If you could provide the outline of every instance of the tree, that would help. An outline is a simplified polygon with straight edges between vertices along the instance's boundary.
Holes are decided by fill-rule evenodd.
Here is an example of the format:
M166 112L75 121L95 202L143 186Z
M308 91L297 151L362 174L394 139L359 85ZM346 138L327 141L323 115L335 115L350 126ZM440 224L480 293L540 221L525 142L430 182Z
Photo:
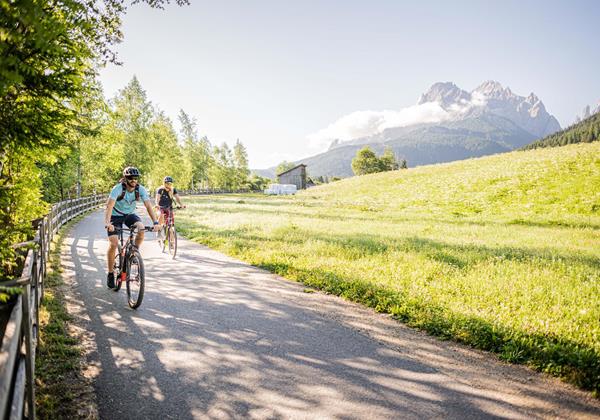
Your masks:
M278 165L277 166L275 170L275 174L278 175L281 173L285 172L295 167L297 165L292 162L289 162L284 160Z
M272 180L268 178L262 177L256 174L252 174L248 182L249 182L249 186L252 191L262 191L267 187L269 183L272 183Z
M407 160L406 159L402 159L401 163L400 164L400 169L408 169L407 162Z
M11 277L15 254L10 245L25 239L31 234L31 220L43 214L47 207L40 201L43 173L57 169L53 162L66 168L73 163L71 153L78 154L80 150L77 137L72 135L93 116L78 112L76 102L91 96L95 87L97 64L118 61L112 47L121 40L120 19L125 10L124 0L89 1L85 0L54 1L48 0L0 0L0 132L2 136L0 143L0 263L0 278ZM52 189L65 187L72 180L64 179L52 185L45 176L47 191L46 198L51 199L57 192ZM169 0L142 0L151 6L161 8ZM176 0L177 4L187 4L187 0Z
M189 185L191 177L191 168L185 164L185 160L183 152L178 143L177 135L170 119L166 117L163 113L159 113L157 117L150 127L149 134L152 144L159 145L159 151L154 154L154 159L150 170L145 178L148 186L152 190L163 184L163 180L165 176L172 176L177 184L185 188Z
M213 149L214 160L209 171L210 175L209 179L212 186L217 188L230 190L233 189L235 174L235 170L231 150L225 142L220 147L216 145Z
M159 153L162 148L155 142L153 143L150 134L150 127L155 117L155 113L153 108L136 76L135 75L126 87L119 91L114 101L114 111L112 115L115 127L123 133L125 145L123 149L124 153L124 164L138 167L143 177L150 171L155 158L155 154Z
M233 149L233 161L235 169L235 182L234 189L236 190L246 188L248 183L248 179L250 172L248 166L248 157L246 149L244 145L243 145L238 138Z
M186 164L190 167L191 175L189 185L192 189L201 187L204 184L208 184L209 170L213 160L210 152L211 146L208 138L204 137L198 139L197 122L182 110L180 110L179 119L181 126L181 133L183 148Z
M397 160L395 154L391 148L386 148L383 154L380 159L382 171L390 171L399 169L399 165Z
M381 163L373 151L367 146L359 150L356 155L353 159L351 164L353 171L355 175L362 175L379 172L381 171Z

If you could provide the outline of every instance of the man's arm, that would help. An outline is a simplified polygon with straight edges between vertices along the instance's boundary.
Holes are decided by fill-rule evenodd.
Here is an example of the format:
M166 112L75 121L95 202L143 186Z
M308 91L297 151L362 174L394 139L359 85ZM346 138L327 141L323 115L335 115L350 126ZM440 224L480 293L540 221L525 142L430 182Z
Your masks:
M116 202L115 200L109 197L107 201L104 218L105 223L105 227L111 232L115 229L114 228L110 221L111 219L112 211L114 206Z
M160 194L158 192L155 197L155 207L159 207L160 198Z

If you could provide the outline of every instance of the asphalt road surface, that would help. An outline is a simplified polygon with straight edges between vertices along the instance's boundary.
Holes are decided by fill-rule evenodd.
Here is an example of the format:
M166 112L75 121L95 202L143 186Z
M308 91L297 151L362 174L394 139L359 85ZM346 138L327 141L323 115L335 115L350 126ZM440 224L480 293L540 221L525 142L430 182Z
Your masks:
M411 329L369 309L320 293L307 293L304 287L186 240L180 240L177 260L161 253L152 233L141 248L146 268L146 294L141 307L133 311L127 306L125 289L117 293L105 287L106 236L100 211L83 218L69 233L62 249L72 313L86 332L88 374L92 375L99 415L101 419L284 418L352 419L445 418L600 418L600 404L585 393L526 368L504 364L493 355L435 339Z

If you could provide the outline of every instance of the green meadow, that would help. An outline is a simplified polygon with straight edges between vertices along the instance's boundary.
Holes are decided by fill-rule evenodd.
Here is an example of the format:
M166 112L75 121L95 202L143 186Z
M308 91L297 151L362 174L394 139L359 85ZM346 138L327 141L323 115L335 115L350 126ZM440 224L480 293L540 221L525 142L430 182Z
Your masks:
M524 363L599 394L600 388L600 142L512 153L351 178L306 190L294 196L233 195L185 197L189 208L176 216L179 229L187 237L238 258L314 288L368 305L405 323L445 339L451 339L494 352L507 361Z

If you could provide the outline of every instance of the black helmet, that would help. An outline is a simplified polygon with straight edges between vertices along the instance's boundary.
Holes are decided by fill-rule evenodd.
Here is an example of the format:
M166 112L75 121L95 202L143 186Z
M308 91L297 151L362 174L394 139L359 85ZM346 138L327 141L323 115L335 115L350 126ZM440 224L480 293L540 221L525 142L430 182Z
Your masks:
M126 177L138 177L141 175L140 174L139 170L135 167L129 166L130 167L126 167L123 171L123 176Z
M173 183L173 178L170 176L166 176L163 181L165 183Z

